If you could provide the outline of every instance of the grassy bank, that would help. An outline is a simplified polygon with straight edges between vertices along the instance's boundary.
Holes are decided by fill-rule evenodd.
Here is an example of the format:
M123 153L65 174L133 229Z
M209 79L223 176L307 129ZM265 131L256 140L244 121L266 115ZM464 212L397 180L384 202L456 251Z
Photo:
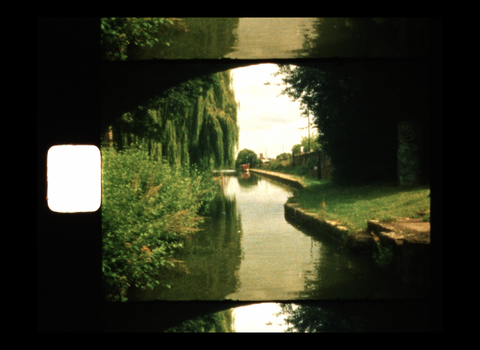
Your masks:
M328 220L339 220L352 232L364 231L367 227L367 221L373 219L384 221L393 221L397 218L402 217L419 218L422 213L424 221L429 221L430 199L430 189L428 185L411 188L399 187L394 184L377 183L360 186L337 186L330 180L317 180L310 170L314 167L306 165L297 167L289 165L284 166L277 162L272 162L269 167L259 169L279 172L294 175L308 187L297 193L295 197L289 199L287 203L298 203L301 207L318 214Z
M257 168L260 170L273 171L287 174L292 175L306 186L313 185L319 182L316 178L316 172L313 171L313 164L308 164L300 166L294 166L290 164L286 165L282 165L281 161L273 161L267 166Z
M301 207L318 214L328 220L339 220L352 232L366 231L367 221L373 219L384 221L394 221L400 217L418 218L424 213L423 219L429 221L430 199L430 186L420 186L413 188L406 188L393 185L378 183L359 186L339 186L334 184L329 180L315 180L309 179L307 187L288 200L288 203L298 203Z

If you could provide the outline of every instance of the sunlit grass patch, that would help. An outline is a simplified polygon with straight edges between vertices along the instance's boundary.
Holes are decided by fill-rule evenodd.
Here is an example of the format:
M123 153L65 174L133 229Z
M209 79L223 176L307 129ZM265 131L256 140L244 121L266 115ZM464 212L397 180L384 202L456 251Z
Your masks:
M381 183L359 186L336 186L329 180L315 181L288 202L298 202L300 206L329 220L339 220L352 232L364 231L367 227L367 221L373 219L384 221L394 221L400 217L419 217L419 211L428 211L430 207L429 186L421 186L413 188L405 188Z

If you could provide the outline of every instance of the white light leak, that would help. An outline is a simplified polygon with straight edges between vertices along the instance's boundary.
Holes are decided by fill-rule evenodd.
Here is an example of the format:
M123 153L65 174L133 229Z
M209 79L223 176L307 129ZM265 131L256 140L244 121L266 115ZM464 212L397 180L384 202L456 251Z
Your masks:
M65 213L84 212L92 212L98 210L101 204L101 156L100 151L96 146L90 145L57 145L50 148L47 155L47 198L48 206L52 211Z
M234 324L235 332L284 332L288 327L283 320L284 316L276 317L275 314L281 311L280 305L275 303L262 303L236 308L234 310Z

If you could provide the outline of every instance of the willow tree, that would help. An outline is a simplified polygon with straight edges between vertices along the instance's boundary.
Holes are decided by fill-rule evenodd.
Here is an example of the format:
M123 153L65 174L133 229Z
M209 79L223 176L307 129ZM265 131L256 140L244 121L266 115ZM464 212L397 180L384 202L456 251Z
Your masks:
M196 164L204 168L230 168L234 166L235 158L235 150L238 144L237 106L232 85L231 71L226 71L191 80L170 89L164 93L149 100L146 105L140 106L124 115L112 126L113 140L119 149L133 143L141 144L148 148L149 153L156 161L164 157L171 165L190 164Z

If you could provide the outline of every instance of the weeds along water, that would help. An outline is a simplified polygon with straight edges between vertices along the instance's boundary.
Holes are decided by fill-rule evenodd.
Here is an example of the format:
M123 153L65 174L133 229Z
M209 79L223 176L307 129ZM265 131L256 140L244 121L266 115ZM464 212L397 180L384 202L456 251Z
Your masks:
M167 282L158 278L158 272L164 269L182 268L181 263L173 258L174 253L183 247L182 242L183 238L195 232L198 225L203 221L200 215L204 203L213 199L215 192L213 177L202 174L194 167L174 167L164 162L154 162L141 147L131 147L118 152L113 148L102 149L102 263L103 279L106 300L126 301L126 290L131 286L153 289L157 284L170 288Z

